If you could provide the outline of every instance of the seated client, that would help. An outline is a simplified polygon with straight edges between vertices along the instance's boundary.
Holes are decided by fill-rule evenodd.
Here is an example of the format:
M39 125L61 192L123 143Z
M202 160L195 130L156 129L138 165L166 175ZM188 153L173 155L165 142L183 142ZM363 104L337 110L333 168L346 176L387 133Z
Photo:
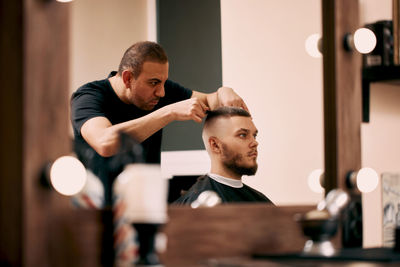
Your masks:
M202 135L203 141L211 160L211 169L209 173L198 178L197 182L190 188L186 194L182 196L173 203L178 204L189 204L195 201L201 193L207 190L215 191L221 199L221 203L234 202L261 202L272 203L266 196L254 189L246 185L242 181L242 175L254 175L257 170L257 151L258 143L256 140L257 130L249 113L243 109L234 107L222 107L213 111L209 111L204 124Z

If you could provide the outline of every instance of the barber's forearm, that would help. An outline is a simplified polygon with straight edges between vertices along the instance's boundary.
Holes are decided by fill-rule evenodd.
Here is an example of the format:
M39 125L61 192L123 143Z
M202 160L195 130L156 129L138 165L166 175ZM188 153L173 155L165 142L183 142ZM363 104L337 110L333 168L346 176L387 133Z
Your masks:
M140 118L125 122L113 125L104 117L96 117L86 122L81 129L82 136L97 153L104 157L109 157L114 155L118 152L120 145L120 133L123 132L129 135L137 141L141 143L149 137L172 121L172 114L166 109L160 109Z
M115 126L118 131L123 131L134 137L137 141L141 142L145 140L156 132L164 127L173 121L182 121L191 120L200 123L205 115L205 113L208 108L202 101L196 98L186 99L163 107L147 115L137 119L116 125Z
M168 124L173 121L173 117L171 112L166 106L153 112L147 115L137 119L118 124L113 126L115 131L120 132L124 132L128 134L133 137L136 141L141 142L145 141L149 137L164 127Z
M86 122L82 127L81 131L82 135L89 144L102 156L106 157L115 155L118 151L119 147L119 133L123 132L131 136L137 141L141 143L155 133L173 121L177 120L182 121L191 120L200 123L204 117L205 113L208 108L203 102L203 101L195 97L168 105L140 118L113 125L104 117L100 117L94 118ZM199 96L204 98L204 95Z

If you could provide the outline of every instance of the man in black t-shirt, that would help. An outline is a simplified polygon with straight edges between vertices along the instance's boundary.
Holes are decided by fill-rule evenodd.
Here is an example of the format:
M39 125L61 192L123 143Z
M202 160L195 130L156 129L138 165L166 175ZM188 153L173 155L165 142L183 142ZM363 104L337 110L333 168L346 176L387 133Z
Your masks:
M272 203L266 196L254 189L242 183L242 175L254 175L257 170L257 150L258 144L256 137L258 132L253 122L249 113L244 109L233 107L222 107L213 111L209 111L205 121L202 135L204 143L211 160L211 171L206 175L199 177L196 183L191 187L187 193L174 202L176 204L190 204L197 200L199 195L203 192L209 190L216 192L221 199L222 203L233 202L259 202Z
M168 79L168 59L166 53L159 44L151 42L140 42L133 45L124 53L117 72L112 72L107 79L96 81L83 85L71 97L71 118L74 134L75 150L80 160L100 178L105 187L105 196L107 205L111 203L111 187L113 181L121 169L109 168L109 163L119 151L120 145L120 133L124 132L143 145L145 162L152 163L160 163L161 143L161 129L172 121L193 120L197 122L201 122L207 111L223 106L237 106L247 109L245 103L231 88L221 87L214 93L206 94L184 88Z

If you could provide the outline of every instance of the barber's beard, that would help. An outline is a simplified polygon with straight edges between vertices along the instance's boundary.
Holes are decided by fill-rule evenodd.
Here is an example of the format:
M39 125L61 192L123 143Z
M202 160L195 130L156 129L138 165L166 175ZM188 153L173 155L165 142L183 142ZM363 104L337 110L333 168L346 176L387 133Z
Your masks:
M239 175L247 175L251 176L256 174L258 166L256 162L252 167L239 165L243 158L243 155L239 153L235 153L235 152L230 150L225 144L222 144L223 151L222 151L224 159L223 162L224 166L228 169Z

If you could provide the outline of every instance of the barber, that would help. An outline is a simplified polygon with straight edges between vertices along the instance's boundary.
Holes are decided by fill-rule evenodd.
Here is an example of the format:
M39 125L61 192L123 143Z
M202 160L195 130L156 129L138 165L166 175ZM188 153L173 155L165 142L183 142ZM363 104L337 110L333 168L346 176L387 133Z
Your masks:
M205 116L207 110L213 110L221 106L237 106L248 110L243 100L230 87L220 87L216 92L207 94L185 88L178 84L168 80L168 59L165 51L159 44L149 41L136 43L127 49L122 58L117 72L111 72L108 78L87 83L74 92L71 99L71 118L74 135L74 143L75 151L80 159L103 183L105 190L105 197L106 205L111 204L111 192L112 182L121 170L113 170L107 169L108 163L118 152L120 144L120 133L124 132L142 144L145 163L160 163L162 128L174 121L184 121L191 120L200 123Z

